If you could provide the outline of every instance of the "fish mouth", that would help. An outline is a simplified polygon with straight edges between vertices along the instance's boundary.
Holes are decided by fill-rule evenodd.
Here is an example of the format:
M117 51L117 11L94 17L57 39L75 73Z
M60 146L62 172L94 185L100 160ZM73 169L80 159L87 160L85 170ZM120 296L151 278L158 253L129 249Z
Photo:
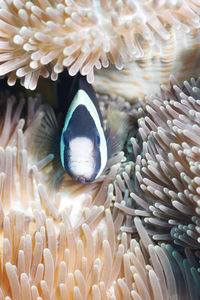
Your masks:
M83 184L85 184L89 182L84 176L78 176L76 179L77 181Z

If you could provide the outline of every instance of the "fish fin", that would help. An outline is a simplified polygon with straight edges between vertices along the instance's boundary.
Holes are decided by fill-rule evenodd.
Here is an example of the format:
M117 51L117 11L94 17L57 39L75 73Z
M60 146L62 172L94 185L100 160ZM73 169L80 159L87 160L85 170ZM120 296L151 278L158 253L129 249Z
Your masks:
M119 153L123 148L128 135L128 130L129 126L128 115L124 112L118 111L114 105L109 105L107 115L107 126L106 131L108 150L108 158L112 157L115 154Z
M29 140L33 153L35 154L38 161L42 160L44 158L50 154L54 154L54 163L59 164L60 157L60 137L57 122L54 111L51 106L45 104L41 105L31 125L32 130L29 134Z

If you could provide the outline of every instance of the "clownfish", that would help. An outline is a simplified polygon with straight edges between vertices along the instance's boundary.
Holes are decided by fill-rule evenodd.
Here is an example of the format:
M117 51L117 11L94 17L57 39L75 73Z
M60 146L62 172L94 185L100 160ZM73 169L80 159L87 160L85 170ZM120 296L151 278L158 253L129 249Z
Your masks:
M67 90L64 94L67 99L61 103L67 106L67 110L63 105L63 110L66 110L66 114L60 133L54 111L49 105L45 104L40 112L40 117L36 119L37 129L33 137L35 149L37 149L37 153L42 153L45 155L52 153L56 159L60 162L64 171L73 179L83 184L94 182L105 171L108 160L112 155L121 150L124 141L124 133L127 126L127 122L125 116L115 110L109 109L108 117L110 115L111 122L108 121L107 131L105 132L102 118L96 95L91 84L88 83L85 76L78 74L74 80L70 79L70 87L66 86ZM60 87L63 89L63 83ZM117 116L113 117L115 113L115 111Z
M106 166L108 155L107 143L100 111L95 93L92 87L83 76L78 76L75 94L67 112L60 140L60 155L63 168L73 179L82 183L87 183L92 182L98 178L102 173Z

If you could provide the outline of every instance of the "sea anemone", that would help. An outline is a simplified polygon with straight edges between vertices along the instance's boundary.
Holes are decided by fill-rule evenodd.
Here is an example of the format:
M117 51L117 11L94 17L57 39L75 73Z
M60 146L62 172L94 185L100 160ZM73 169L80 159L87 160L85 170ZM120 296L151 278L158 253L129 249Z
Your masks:
M167 241L174 240L175 244L183 246L187 246L194 249L199 249L199 244L200 240L199 233L200 220L199 195L200 191L199 186L199 154L200 150L199 145L199 139L200 121L199 117L200 107L200 79L196 80L192 78L189 82L185 81L183 87L172 77L170 83L172 89L167 89L161 85L161 95L152 97L146 99L146 116L138 120L139 126L138 135L136 139L132 138L134 156L136 157L135 168L135 172L129 180L133 181L132 187L128 189L133 202L131 202L132 209L129 208L129 214L142 216L154 240L159 241Z
M53 153L36 153L30 142L35 133L35 126L42 110L41 97L16 98L5 92L0 97L0 229L1 238L0 299L55 300L63 299L156 300L187 300L200 298L199 278L199 211L199 147L198 143L199 129L200 80L193 79L184 83L184 87L171 78L171 88L167 89L169 74L174 73L180 80L199 73L200 4L198 0L169 1L129 0L76 1L72 0L8 0L0 2L0 76L8 76L8 85L14 85L18 77L23 87L34 90L41 75L56 80L65 66L71 76L80 71L90 82L94 82L94 66L96 70L95 85L97 91L106 93L110 96L98 96L106 127L107 109L111 101L121 110L127 113L131 127L123 152L111 158L106 172L96 182L84 186L76 183L56 167ZM112 94L122 95L131 100L151 93L155 94L161 81L161 94L132 105L121 98L109 99ZM100 68L108 68L106 75Z
M35 157L31 153L30 145L26 143L34 119L41 107L41 101L39 97L29 99L27 104L25 98L17 102L14 97L5 95L1 99L0 149L1 209L0 213L2 242L1 243L1 267L0 274L1 278L0 299L7 299L62 299L127 299L182 299L190 299L191 295L199 295L197 283L199 279L196 260L189 251L185 259L171 247L166 245L156 246L149 237L139 218L134 218L134 225L141 240L129 239L127 234L123 233L117 238L120 227L115 225L118 218L119 225L120 215L113 221L114 214L109 190L103 182L104 188L103 193L104 205L94 204L94 200L90 196L86 196L83 204L74 218L73 209L66 204L61 208L62 199L69 188L59 194L55 189L50 195L46 180L52 172L53 155L49 155L40 161L34 161ZM122 165L120 169L122 173L126 172L130 177L132 172L129 165ZM188 289L186 291L181 288L183 278ZM73 202L77 212L78 202L73 198ZM105 196L107 189L108 189L108 198L105 202ZM185 260L185 270L181 267Z
M93 82L94 78L93 72L94 68L108 67L109 61L119 69L132 60L144 58L138 65L146 64L146 60L149 56L153 59L158 53L163 41L167 40L171 41L171 35L179 36L180 31L188 40L186 48L182 38L178 38L181 50L183 49L187 52L190 41L190 30L199 28L200 24L199 18L200 8L198 0L170 1L151 1L147 0L139 1L134 0L120 1L91 1L55 0L57 1L39 0L28 1L22 0L0 1L0 76L8 75L8 85L14 85L17 78L20 78L21 84L32 90L36 88L39 76L47 77L51 72L51 79L55 81L63 68L67 67L70 75L75 75L78 71L87 76L89 82ZM169 62L166 55L161 52L161 60L165 60L165 69Z

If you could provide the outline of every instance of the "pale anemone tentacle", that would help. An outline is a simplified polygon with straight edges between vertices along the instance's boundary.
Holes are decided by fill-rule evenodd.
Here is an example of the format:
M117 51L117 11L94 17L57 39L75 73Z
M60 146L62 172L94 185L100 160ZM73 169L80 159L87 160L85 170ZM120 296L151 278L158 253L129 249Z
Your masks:
M161 96L155 96L147 99L146 116L139 120L139 134L137 139L132 138L133 151L136 158L135 167L135 172L129 180L133 182L130 197L134 200L132 211L129 210L130 215L138 214L142 216L150 234L155 241L168 241L172 240L177 244L183 246L188 246L194 249L199 249L200 236L199 233L200 216L199 186L200 182L199 177L199 132L200 124L199 120L200 102L200 79L195 80L193 77L189 82L185 81L183 87L172 77L170 83L172 89L166 89L163 85L161 88Z
M177 33L189 33L191 29L197 29L200 25L199 17L200 13L199 0L167 1L156 1L138 0L115 1L86 0L82 1L66 0L47 1L39 0L26 1L22 0L0 1L0 76L8 74L8 84L13 85L18 77L25 88L35 89L40 76L47 77L51 72L51 79L56 80L63 67L67 67L70 75L75 75L78 71L87 76L89 83L94 81L94 68L108 67L110 61L118 69L122 69L123 65L134 59L145 58L158 52L158 44L171 38L169 30L171 27Z
M143 250L140 243L133 239L128 244L125 232L120 243L112 243L115 239L110 211L108 208L105 212L106 225L108 232L107 239L100 228L96 233L87 225L83 224L79 235L75 232L67 216L68 212L63 212L62 221L58 224L50 218L39 212L36 219L27 223L22 213L16 212L4 218L4 232L2 265L3 279L0 292L2 296L8 296L14 299L36 299L41 296L44 300L51 299L63 300L68 299L78 300L83 299L108 299L125 300L133 298L138 299L184 299L179 297L175 279L168 254L164 247L154 246L149 238L145 236L144 229L139 219L135 221L142 239L145 244L145 250ZM145 251L150 260L146 263Z

